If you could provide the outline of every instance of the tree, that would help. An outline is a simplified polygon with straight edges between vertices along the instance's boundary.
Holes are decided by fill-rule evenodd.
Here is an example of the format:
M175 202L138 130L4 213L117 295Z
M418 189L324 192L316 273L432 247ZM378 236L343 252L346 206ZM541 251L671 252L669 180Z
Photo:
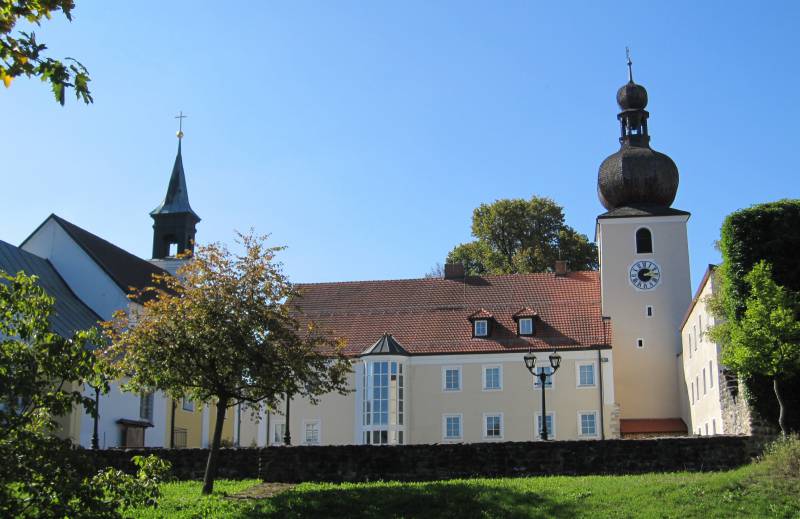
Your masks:
M106 379L100 371L90 347L98 338L96 331L82 331L69 338L62 337L50 331L49 320L54 302L37 283L36 277L19 273L12 276L0 270L0 460L0 517L73 517L90 514L96 517L116 517L115 507L105 501L102 488L86 479L87 465L71 447L70 442L52 436L57 426L55 417L68 414L76 406L82 406L92 415L96 414L95 401L80 392L80 384L87 383L106 389Z
M723 261L715 273L718 289L710 300L710 308L718 322L739 323L744 317L751 288L745 277L762 260L770 264L772 280L790 293L800 293L800 272L796 267L796 251L800 246L800 200L786 199L752 206L732 213L726 217L722 225L718 245ZM743 373L749 396L749 402L760 415L773 422L779 422L781 403L777 402L772 377ZM800 373L786 373L779 383L786 410L800 405ZM793 429L800 427L800 414L784 413L785 428ZM723 350L728 345L729 337L720 331L717 339Z
M456 246L447 256L447 263L464 263L466 274L473 275L542 272L552 270L556 260L561 259L568 261L574 270L589 270L598 268L597 249L586 237L565 224L563 209L551 199L533 196L530 200L518 199L502 199L489 204L482 204L473 211L472 231L475 241Z
M709 332L712 339L723 344L722 359L727 366L744 375L766 375L772 379L774 393L779 405L779 423L782 433L786 435L786 407L780 385L789 375L800 371L800 323L797 319L800 308L800 300L796 294L775 283L770 265L762 260L744 278L749 290L742 315L739 319L724 321L711 328Z
M155 286L145 290L151 295L140 311L128 315L120 311L103 328L112 342L103 355L120 373L130 376L130 390L160 389L177 399L185 395L195 400L215 403L217 416L204 479L203 494L212 492L226 408L239 404L258 409L265 407L275 409L285 393L313 398L324 393L344 390L350 365L342 353L343 344L330 338L310 323L303 330L290 309L290 300L297 295L274 256L282 248L265 246L265 238L251 234L239 235L245 253L235 256L221 243L197 248L195 255L178 270L177 276L156 276Z
M64 106L66 90L72 88L77 98L88 104L94 101L87 85L90 79L87 69L78 61L69 57L61 61L47 57L43 54L47 47L38 41L34 32L21 31L16 35L11 35L18 21L23 20L38 26L43 19L51 19L54 13L61 12L71 22L74 0L0 0L0 79L8 89L14 79L19 76L38 77L43 81L49 81L56 100Z

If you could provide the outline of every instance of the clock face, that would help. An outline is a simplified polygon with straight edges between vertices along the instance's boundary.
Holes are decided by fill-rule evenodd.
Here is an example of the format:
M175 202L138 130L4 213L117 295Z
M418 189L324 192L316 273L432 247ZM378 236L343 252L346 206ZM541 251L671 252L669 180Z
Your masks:
M632 285L638 289L643 290L649 290L655 288L658 284L660 280L661 272L659 265L652 261L646 260L641 260L632 264L629 271L629 280Z

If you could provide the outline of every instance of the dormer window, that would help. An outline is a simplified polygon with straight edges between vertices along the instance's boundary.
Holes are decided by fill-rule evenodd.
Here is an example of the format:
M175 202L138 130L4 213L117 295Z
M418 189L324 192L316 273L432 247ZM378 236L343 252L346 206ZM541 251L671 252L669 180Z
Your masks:
M538 317L538 313L533 309L529 307L524 307L513 315L513 319L517 324L517 332L518 336L534 336L535 330L534 319Z
M518 334L521 336L529 336L533 335L533 319L530 317L526 317L518 319Z
M492 325L495 317L488 311L484 309L480 309L468 317L472 327L472 334L473 338L478 338L489 337L492 332Z
M474 321L473 325L474 327L473 333L475 337L484 337L488 336L488 320L484 319L479 319Z

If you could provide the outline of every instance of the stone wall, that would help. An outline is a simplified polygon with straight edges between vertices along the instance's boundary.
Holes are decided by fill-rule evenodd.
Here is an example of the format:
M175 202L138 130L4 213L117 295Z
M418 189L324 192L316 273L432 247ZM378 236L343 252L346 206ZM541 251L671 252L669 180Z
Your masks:
M777 437L779 431L759 414L753 407L747 397L747 388L745 383L732 372L727 370L721 370L718 384L724 434L750 435L754 442L763 444Z
M742 436L712 436L697 438L670 438L635 440L523 442L456 444L441 445L284 447L221 449L218 477L232 479L255 478L278 482L323 481L333 482L386 480L415 481L481 476L486 477L511 476L602 474L625 474L661 471L698 471L730 469L747 463L755 453L750 438ZM173 474L180 479L202 479L208 450L203 449L139 449L125 450L84 451L96 459L96 466L112 466L128 471L134 470L129 458L138 454L155 454L173 463Z

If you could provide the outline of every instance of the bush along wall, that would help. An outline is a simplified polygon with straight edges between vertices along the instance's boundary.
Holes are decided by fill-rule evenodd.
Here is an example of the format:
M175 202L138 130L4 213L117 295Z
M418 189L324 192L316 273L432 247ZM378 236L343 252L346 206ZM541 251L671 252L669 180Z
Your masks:
M233 479L259 478L265 481L282 482L320 481L327 482L349 482L382 480L419 481L471 477L608 474L632 474L649 472L726 470L745 464L758 453L756 444L747 436L714 436L699 438L673 438L634 440L525 442L388 446L305 446L227 449L221 449L218 477ZM174 477L181 479L202 479L208 453L207 449L113 449L97 451L85 451L97 467L111 466L129 472L135 471L129 458L138 454L154 454L172 463Z

